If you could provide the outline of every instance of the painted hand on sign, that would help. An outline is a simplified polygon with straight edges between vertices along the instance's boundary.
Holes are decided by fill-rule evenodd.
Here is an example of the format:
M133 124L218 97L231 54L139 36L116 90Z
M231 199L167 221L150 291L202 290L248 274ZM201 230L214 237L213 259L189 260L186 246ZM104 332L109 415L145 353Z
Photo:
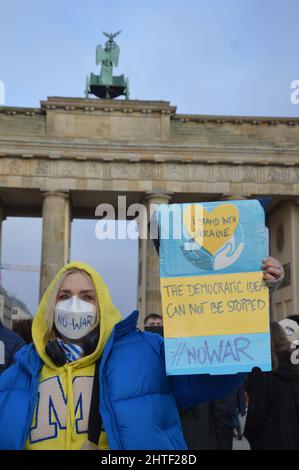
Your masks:
M203 208L203 206L197 204L184 207L183 220L185 229L192 241L185 243L182 249L184 256L194 265L203 269L217 271L226 268L234 263L240 256L244 248L242 232L239 227L239 212L237 207L231 204L224 204L215 208L210 212Z
M227 243L221 251L215 256L214 265L214 269L215 271L223 269L233 264L240 256L243 250L244 246L244 242L240 242L238 246L236 246L236 242L235 235L232 235L231 239Z

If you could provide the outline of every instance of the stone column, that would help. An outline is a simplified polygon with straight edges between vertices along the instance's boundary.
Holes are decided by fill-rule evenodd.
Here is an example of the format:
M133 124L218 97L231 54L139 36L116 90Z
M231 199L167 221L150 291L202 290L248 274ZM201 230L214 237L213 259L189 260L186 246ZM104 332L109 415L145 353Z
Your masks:
M281 262L284 267L285 273L285 278L281 286L273 293L271 301L271 316L273 320L279 320L291 314L298 314L299 310L299 271L298 267L299 251L299 205L295 202L284 202L277 210L273 209L269 215L270 241L270 254Z
M6 219L5 215L4 206L1 200L0 201L0 265L2 262L2 222ZM4 292L0 292L0 319L2 322L4 317L5 301L5 296ZM2 271L0 268L0 286L2 286Z
M151 313L162 313L161 304L160 284L159 265L159 258L153 242L149 237L148 228L147 226L154 208L163 203L168 204L172 197L172 193L166 192L160 192L148 191L142 201L142 203L147 207L147 219L142 221L140 228L139 226L140 236L139 240L138 289L138 307L140 315L138 327L143 328L143 320L146 314ZM147 238L144 237L146 233Z
M4 206L1 200L0 201L0 265L2 261L2 223L6 218L5 213ZM1 270L0 273L1 275Z
M53 191L43 192L43 206L42 215L43 219L42 238L41 274L40 277L40 297L41 297L51 281L59 270L62 267L69 261L70 251L70 207L69 194L65 192Z

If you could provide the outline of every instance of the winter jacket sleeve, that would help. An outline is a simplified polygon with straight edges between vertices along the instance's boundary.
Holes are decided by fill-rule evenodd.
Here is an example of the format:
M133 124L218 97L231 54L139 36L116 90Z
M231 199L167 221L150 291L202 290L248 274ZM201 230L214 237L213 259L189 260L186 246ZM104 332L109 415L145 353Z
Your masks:
M207 374L195 375L173 376L171 378L173 390L178 407L181 410L186 410L206 401L219 400L225 397L238 388L244 379L245 374L239 373L240 374L228 375L211 375Z
M227 375L211 375L207 374L170 376L173 391L179 410L188 410L204 402L222 399L238 388L243 381L246 374L242 373L237 374ZM165 363L164 343L163 339L160 344L160 351L161 359Z

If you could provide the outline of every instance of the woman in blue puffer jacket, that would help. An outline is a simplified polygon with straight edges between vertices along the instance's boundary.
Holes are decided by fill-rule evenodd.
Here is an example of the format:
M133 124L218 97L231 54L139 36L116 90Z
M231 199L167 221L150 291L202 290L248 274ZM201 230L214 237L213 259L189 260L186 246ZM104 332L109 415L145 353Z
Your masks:
M222 398L238 387L243 378L243 374L220 376L201 375L179 376L167 376L165 369L163 339L156 334L141 332L136 327L139 312L134 312L124 320L112 303L107 287L97 272L83 263L73 262L61 269L44 294L33 322L33 344L24 347L15 355L15 363L0 376L0 449L57 450L98 448L115 450L132 449L174 450L187 449L183 438L178 410L189 409L202 402Z

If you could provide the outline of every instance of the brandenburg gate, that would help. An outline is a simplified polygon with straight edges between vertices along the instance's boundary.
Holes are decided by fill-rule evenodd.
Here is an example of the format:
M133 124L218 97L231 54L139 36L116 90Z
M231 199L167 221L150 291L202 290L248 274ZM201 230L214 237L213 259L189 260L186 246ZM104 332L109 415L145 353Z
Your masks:
M128 204L141 202L145 204L210 201L225 198L239 199L271 196L271 202L267 211L267 221L270 231L270 253L281 261L285 268L286 278L280 289L274 294L272 301L272 318L277 319L299 311L299 118L217 116L177 114L175 107L164 101L151 101L50 97L37 108L0 107L0 178L1 222L8 216L35 216L43 218L40 290L42 294L54 275L69 259L71 220L75 218L96 218L95 209L101 203L111 203L117 211L117 195L126 195ZM151 240L139 240L138 306L141 313L161 312L158 265L158 258Z

